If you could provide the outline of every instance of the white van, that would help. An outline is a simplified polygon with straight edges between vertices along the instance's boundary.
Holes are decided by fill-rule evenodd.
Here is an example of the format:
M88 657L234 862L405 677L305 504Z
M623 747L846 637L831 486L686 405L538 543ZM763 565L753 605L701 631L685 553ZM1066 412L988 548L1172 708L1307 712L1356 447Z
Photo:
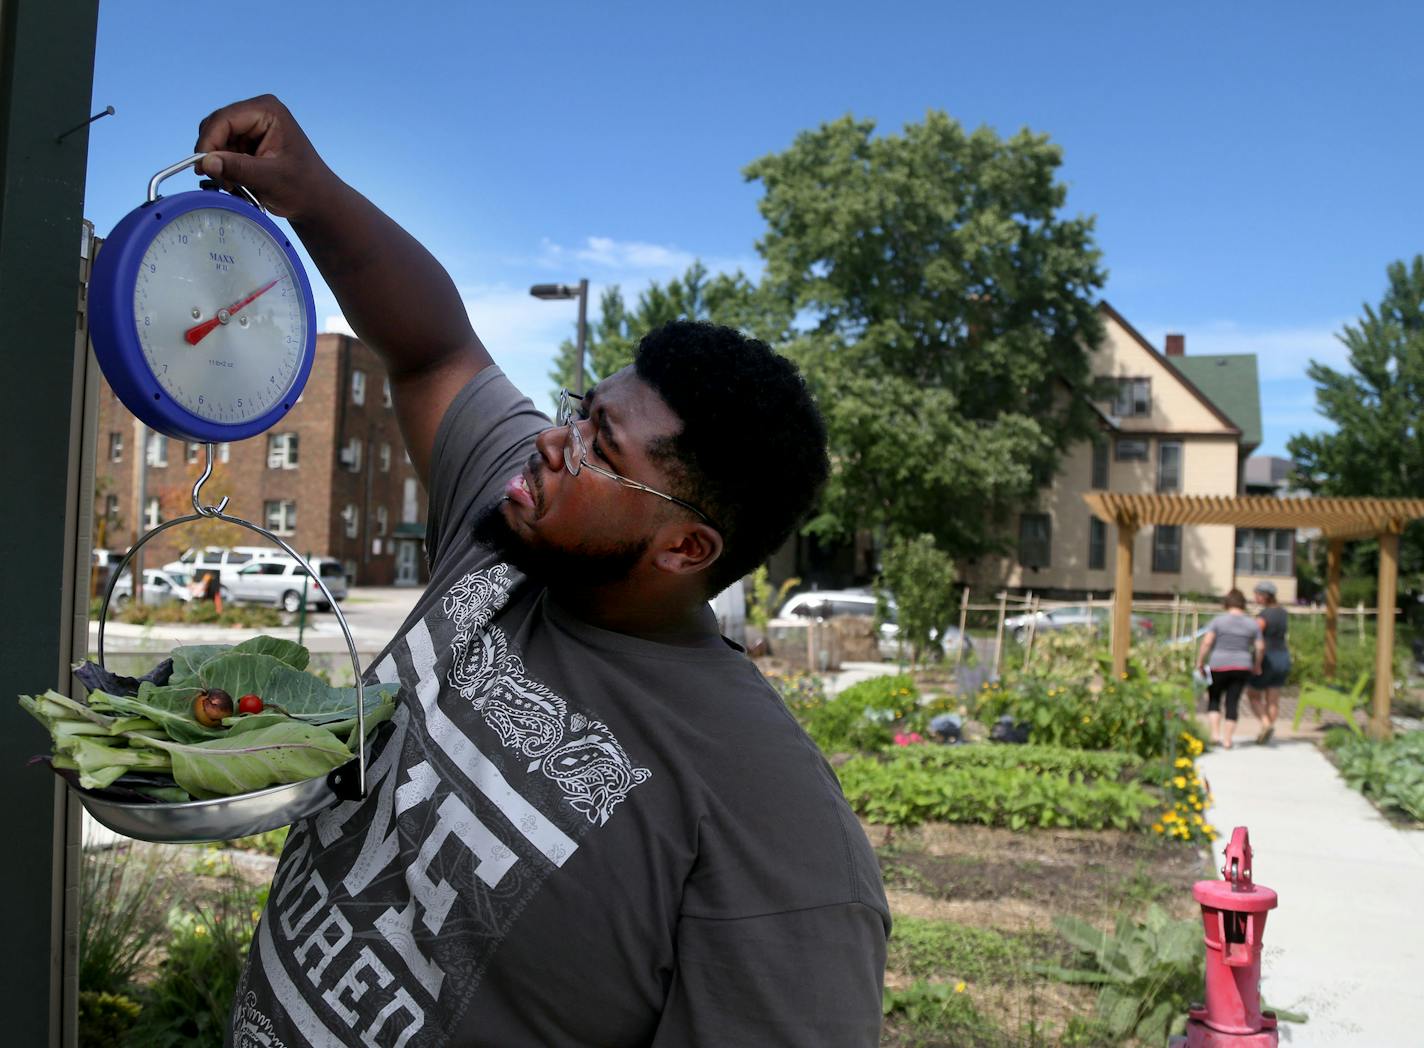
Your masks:
M236 572L247 563L266 561L283 561L291 559L280 548L272 546L247 546L219 547L210 546L186 550L177 561L164 565L162 570L172 573L184 573L194 580L201 580L207 571L217 571L225 600Z
M330 606L319 586L311 582L304 567L289 557L278 559L253 560L237 568L231 577L231 582L224 582L225 599L241 602L272 604L294 613L300 609L304 594L308 609L330 610ZM312 557L310 562L336 601L344 600L348 593L348 586L342 563L332 558Z

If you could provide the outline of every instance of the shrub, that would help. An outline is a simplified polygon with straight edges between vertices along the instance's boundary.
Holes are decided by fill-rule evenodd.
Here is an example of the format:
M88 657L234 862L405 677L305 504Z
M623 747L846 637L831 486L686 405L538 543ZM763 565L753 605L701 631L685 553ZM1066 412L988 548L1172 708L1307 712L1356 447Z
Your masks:
M803 694L793 685L790 691L782 691L793 713L819 748L827 754L861 750L876 750L890 744L894 736L893 725L916 706L919 697L911 678L906 675L878 677L853 685L832 699L826 699L818 687Z
M1324 622L1303 623L1294 619L1288 638L1292 664L1288 684L1323 683L1328 680L1324 668ZM1361 673L1374 674L1376 645L1373 633L1367 632L1363 641L1351 631L1342 629L1338 637L1335 681L1351 687ZM1397 681L1407 680L1411 666L1410 646L1397 635L1394 654L1394 676Z
M977 699L978 718L988 723L1005 714L1028 726L1031 741L1076 749L1099 750L1115 749L1147 759L1175 755L1184 733L1200 740L1205 737L1193 718L1190 690L1176 683L1157 683L1129 673L1124 680L1110 681L1096 691L1085 681L1056 682L1035 676L1020 679L1015 686L986 685Z
M1343 740L1335 752L1342 776L1351 787L1359 790L1382 809L1398 811L1418 822L1424 822L1424 731L1413 731L1383 742L1354 737Z
M885 593L893 597L896 605L900 640L908 647L912 664L918 664L928 653L938 657L940 650L931 638L943 633L954 620L958 609L958 598L953 589L954 567L951 558L937 547L933 535L922 534L913 539L897 539L884 553L882 574L879 580L881 615L886 608Z
M903 757L897 752L880 759L856 757L837 768L844 793L853 809L873 822L910 827L929 820L957 823L974 823L1018 829L1037 827L1133 829L1141 824L1143 813L1155 805L1155 798L1137 785L1100 780L1086 781L1079 775L1045 775L1019 768L986 766L932 767L923 765L916 754Z
M110 1048L126 1042L141 1013L141 1006L127 995L81 989L78 1002L78 1048Z
M221 1048L245 959L267 891L246 885L230 868L225 871L216 890L206 892L207 903L192 899L188 905L172 908L168 921L169 939L167 953L152 984L148 987L134 1040L148 1048L209 1048Z

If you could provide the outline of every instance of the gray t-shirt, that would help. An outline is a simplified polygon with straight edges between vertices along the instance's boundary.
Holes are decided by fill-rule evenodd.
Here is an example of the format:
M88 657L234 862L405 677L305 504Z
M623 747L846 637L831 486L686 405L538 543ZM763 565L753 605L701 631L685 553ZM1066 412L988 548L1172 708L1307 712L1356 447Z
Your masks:
M1263 624L1263 635L1266 652L1288 651L1287 638L1289 623L1289 613L1283 608L1275 605L1261 608L1256 617L1258 624Z
M703 1046L780 1045L832 1048L878 1044L888 911L875 856L827 764L749 659L720 638L709 607L702 637L677 646L595 628L567 613L547 591L472 541L470 524L532 452L532 437L549 422L491 366L459 393L439 427L434 451L428 539L432 581L399 634L366 675L402 684L398 712L375 749L364 801L339 803L292 827L236 999L231 1042L241 1048L296 1046Z
M1217 616L1209 623L1208 629L1215 634L1215 641L1209 656L1208 667L1213 670L1252 670L1255 665L1255 641L1261 637L1260 627L1254 618L1248 615L1226 613Z

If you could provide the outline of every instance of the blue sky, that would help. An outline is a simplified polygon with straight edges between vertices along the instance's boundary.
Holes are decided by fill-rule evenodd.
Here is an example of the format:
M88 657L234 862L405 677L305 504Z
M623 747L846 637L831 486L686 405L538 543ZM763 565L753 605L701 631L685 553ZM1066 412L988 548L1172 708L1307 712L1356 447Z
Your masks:
M110 0L101 4L93 106L118 111L92 128L86 211L102 234L142 199L150 174L189 153L199 119L219 105L268 90L284 98L333 167L426 243L451 272L491 353L527 391L542 392L555 346L574 329L575 305L530 299L530 283L588 277L595 290L616 282L628 293L681 272L693 260L759 274L757 188L739 175L745 163L788 146L797 132L850 112L890 132L939 108L968 126L1045 131L1064 148L1069 212L1095 214L1112 304L1159 347L1166 331L1186 333L1188 351L1260 354L1266 453L1282 453L1290 434L1320 429L1306 362L1345 360L1334 334L1383 292L1385 265L1420 251L1418 110L1424 70L1416 55L1424 14L1401 4L1284 3L1163 5L1026 3L616 3L246 3L236 7ZM335 301L314 276L319 318L337 315ZM191 176L178 176L164 190L193 188Z

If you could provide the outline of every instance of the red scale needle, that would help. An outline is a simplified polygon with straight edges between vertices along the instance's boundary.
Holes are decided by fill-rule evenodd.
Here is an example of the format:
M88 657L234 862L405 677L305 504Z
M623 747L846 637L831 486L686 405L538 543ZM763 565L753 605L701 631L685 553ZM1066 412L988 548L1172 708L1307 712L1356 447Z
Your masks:
M229 319L239 311L276 285L283 278L279 277L253 292L244 298L230 305L225 311L220 310L218 315L187 330L183 337L191 345L195 346L208 334L222 322L222 314L225 312Z

